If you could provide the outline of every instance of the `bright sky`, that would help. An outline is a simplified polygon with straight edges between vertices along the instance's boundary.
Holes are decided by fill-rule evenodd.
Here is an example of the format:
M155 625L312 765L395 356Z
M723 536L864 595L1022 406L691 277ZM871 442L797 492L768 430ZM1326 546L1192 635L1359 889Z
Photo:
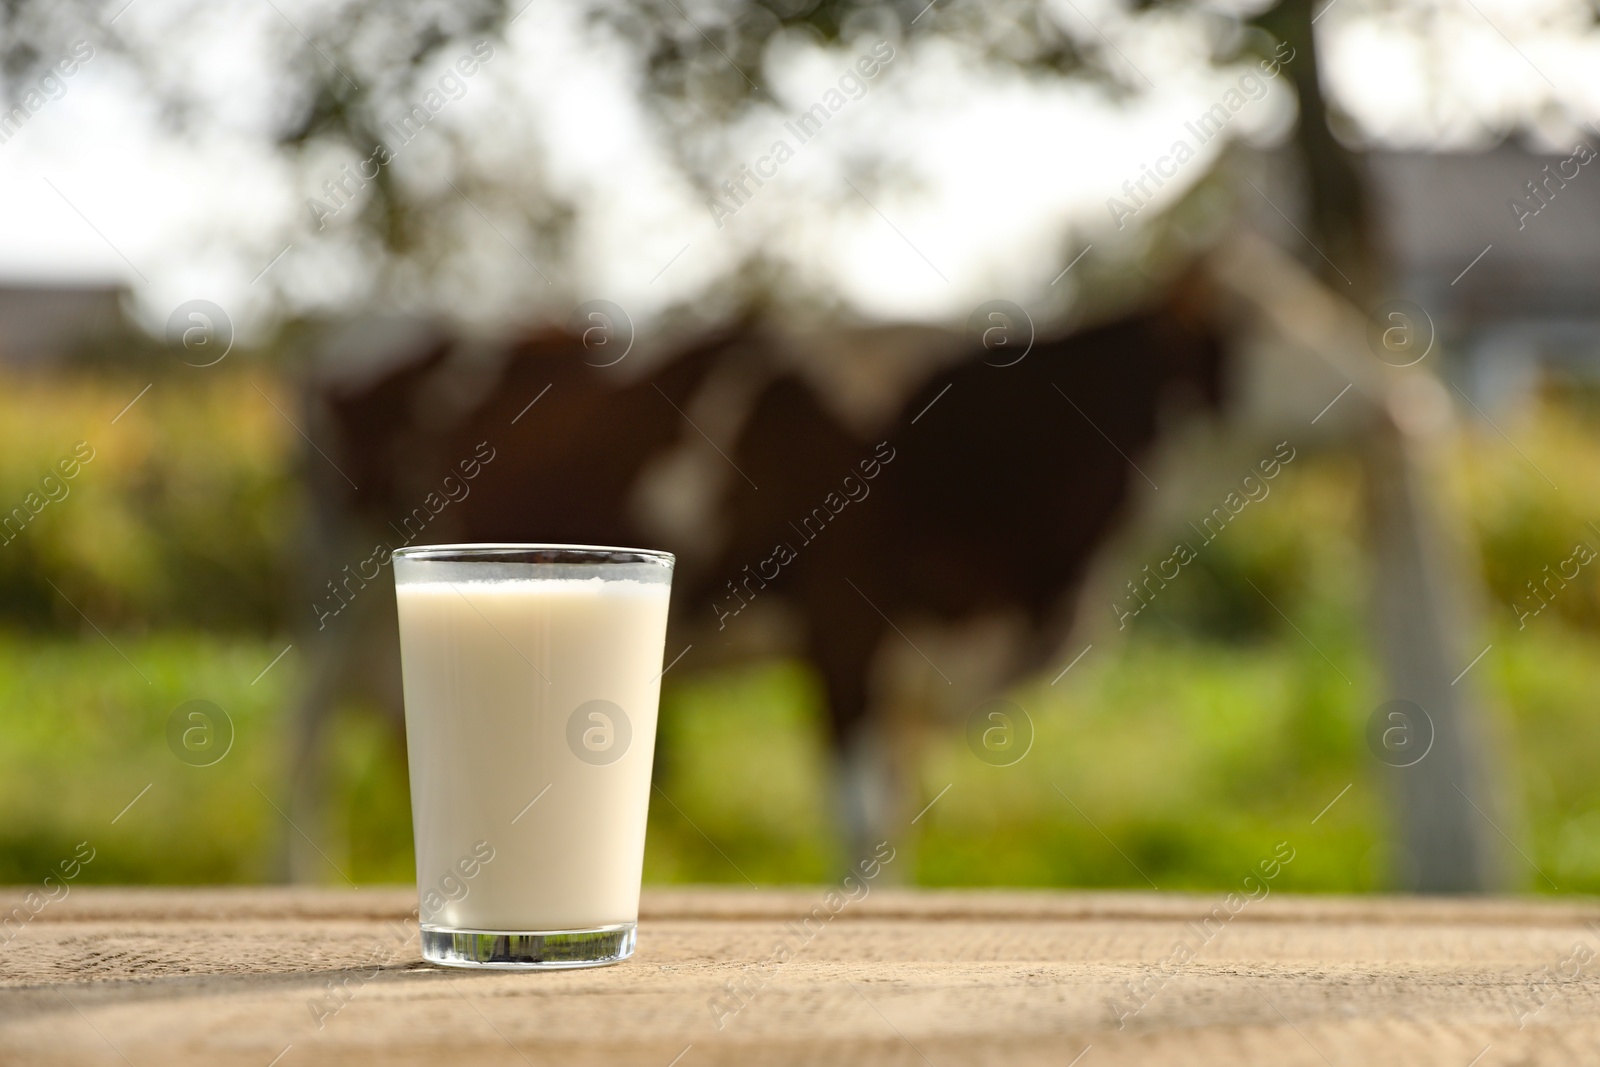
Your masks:
M1210 70L1194 22L1157 12L1134 23L1114 0L1063 2L1064 19L1086 46L1115 45L1111 59L1143 93L1128 109L1089 84L1052 82L985 65L950 40L895 48L893 59L806 144L784 125L838 86L874 40L827 49L790 37L768 49L758 105L711 151L723 176L759 162L781 138L795 151L719 228L704 198L670 165L660 130L642 107L628 47L581 27L573 5L532 3L467 88L391 166L418 189L444 189L443 152L458 150L511 184L543 181L578 207L570 262L544 263L501 204L462 205L451 221L468 237L470 253L414 301L489 320L561 309L593 296L618 301L641 323L671 304L713 294L755 249L787 265L805 287L867 317L960 320L979 302L997 296L1058 307L1070 298L1072 278L1050 282L1083 247L1136 240L1141 224L1203 174L1220 138L1177 166L1151 205L1119 233L1105 203L1181 138L1198 145L1184 125L1237 88L1246 69ZM304 310L362 300L370 266L346 214L317 232L305 200L348 159L325 153L294 170L260 136L283 107L270 69L272 35L290 32L274 7L259 0L224 0L183 21L164 0L138 0L115 25L203 89L217 116L202 141L175 133L103 44L0 152L0 195L9 208L0 241L0 279L117 279L131 284L144 320L157 327L176 304L199 297L221 304L246 334L286 306ZM1381 14L1377 0L1334 0L1319 18L1332 90L1377 144L1482 147L1518 121L1533 121L1554 144L1571 145L1575 122L1600 114L1600 44L1574 0L1420 0ZM1228 132L1268 144L1293 121L1292 93L1269 79L1261 99L1245 99ZM312 5L278 4L291 20L313 26ZM73 42L42 42L65 55Z

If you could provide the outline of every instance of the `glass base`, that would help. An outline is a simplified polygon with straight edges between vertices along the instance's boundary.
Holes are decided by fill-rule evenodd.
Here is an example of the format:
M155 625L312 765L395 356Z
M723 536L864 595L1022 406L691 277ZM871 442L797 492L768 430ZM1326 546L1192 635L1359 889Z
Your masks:
M421 925L421 949L423 957L430 962L448 966L514 969L553 969L601 966L618 962L632 956L636 945L636 923L631 922L585 929L553 931L496 931L463 929Z

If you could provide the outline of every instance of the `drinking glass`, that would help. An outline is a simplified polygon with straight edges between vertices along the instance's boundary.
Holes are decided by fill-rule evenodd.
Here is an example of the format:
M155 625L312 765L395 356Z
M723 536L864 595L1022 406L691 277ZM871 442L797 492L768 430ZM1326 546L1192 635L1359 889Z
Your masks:
M438 964L533 969L590 966L621 961L634 951L643 854L673 556L659 551L547 544L468 544L406 547L392 553L399 622L423 957Z

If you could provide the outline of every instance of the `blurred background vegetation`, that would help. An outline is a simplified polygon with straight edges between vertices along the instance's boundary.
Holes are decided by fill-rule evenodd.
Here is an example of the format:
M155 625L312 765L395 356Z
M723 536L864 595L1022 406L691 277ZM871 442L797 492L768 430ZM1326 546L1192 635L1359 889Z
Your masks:
M0 381L0 502L19 503L80 439L96 450L63 499L45 506L23 535L0 549L0 751L0 882L31 882L88 834L99 854L83 877L96 882L243 883L268 879L283 833L286 717L305 665L295 649L266 669L291 640L286 600L302 515L297 434L256 393L291 409L288 384L242 358L199 376L164 375L118 418L146 380L87 372ZM954 725L933 732L920 759L920 793L928 800L951 788L914 828L903 875L925 885L1230 886L1279 839L1297 849L1280 888L1355 892L1390 886L1384 782L1363 738L1367 716L1381 699L1362 607L1368 586L1355 458L1307 453L1277 480L1272 497L1209 548L1113 649L1098 647L1053 687L1043 678L1009 694L1032 714L1039 735L1030 756L1008 769L979 763ZM1594 643L1600 623L1600 568L1588 567L1522 630L1512 607L1528 580L1600 536L1566 501L1600 498L1600 407L1588 393L1554 384L1502 427L1527 459L1489 429L1464 428L1450 457L1451 484L1490 595L1476 679L1487 693L1518 783L1516 835L1549 882L1522 866L1526 889L1600 892L1600 787L1583 754L1600 748L1600 722L1584 710L1600 679ZM645 878L655 882L817 882L834 872L819 682L796 662L762 661L706 673L674 672L664 693L660 788L673 803L652 803ZM413 869L402 735L373 707L341 706L331 748L338 803L321 848L358 883L410 881ZM188 767L166 750L166 720L177 704L202 697L223 707L237 728L232 751L214 767ZM1297 622L1298 634L1248 587L1252 581ZM1566 490L1559 495L1528 471L1529 462ZM1348 682L1306 640L1343 665Z

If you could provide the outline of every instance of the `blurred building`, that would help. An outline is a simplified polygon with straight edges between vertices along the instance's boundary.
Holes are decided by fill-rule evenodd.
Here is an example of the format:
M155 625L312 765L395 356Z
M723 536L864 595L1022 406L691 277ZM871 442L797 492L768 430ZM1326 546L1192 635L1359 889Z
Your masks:
M1368 157L1379 227L1401 293L1426 308L1445 341L1465 363L1464 386L1484 408L1514 405L1551 372L1579 380L1600 379L1600 155L1585 142L1564 155L1536 154L1508 145L1483 153L1375 153Z
M44 367L61 362L82 345L97 338L126 333L129 327L124 311L128 290L121 285L28 284L0 283L0 365L15 367Z

